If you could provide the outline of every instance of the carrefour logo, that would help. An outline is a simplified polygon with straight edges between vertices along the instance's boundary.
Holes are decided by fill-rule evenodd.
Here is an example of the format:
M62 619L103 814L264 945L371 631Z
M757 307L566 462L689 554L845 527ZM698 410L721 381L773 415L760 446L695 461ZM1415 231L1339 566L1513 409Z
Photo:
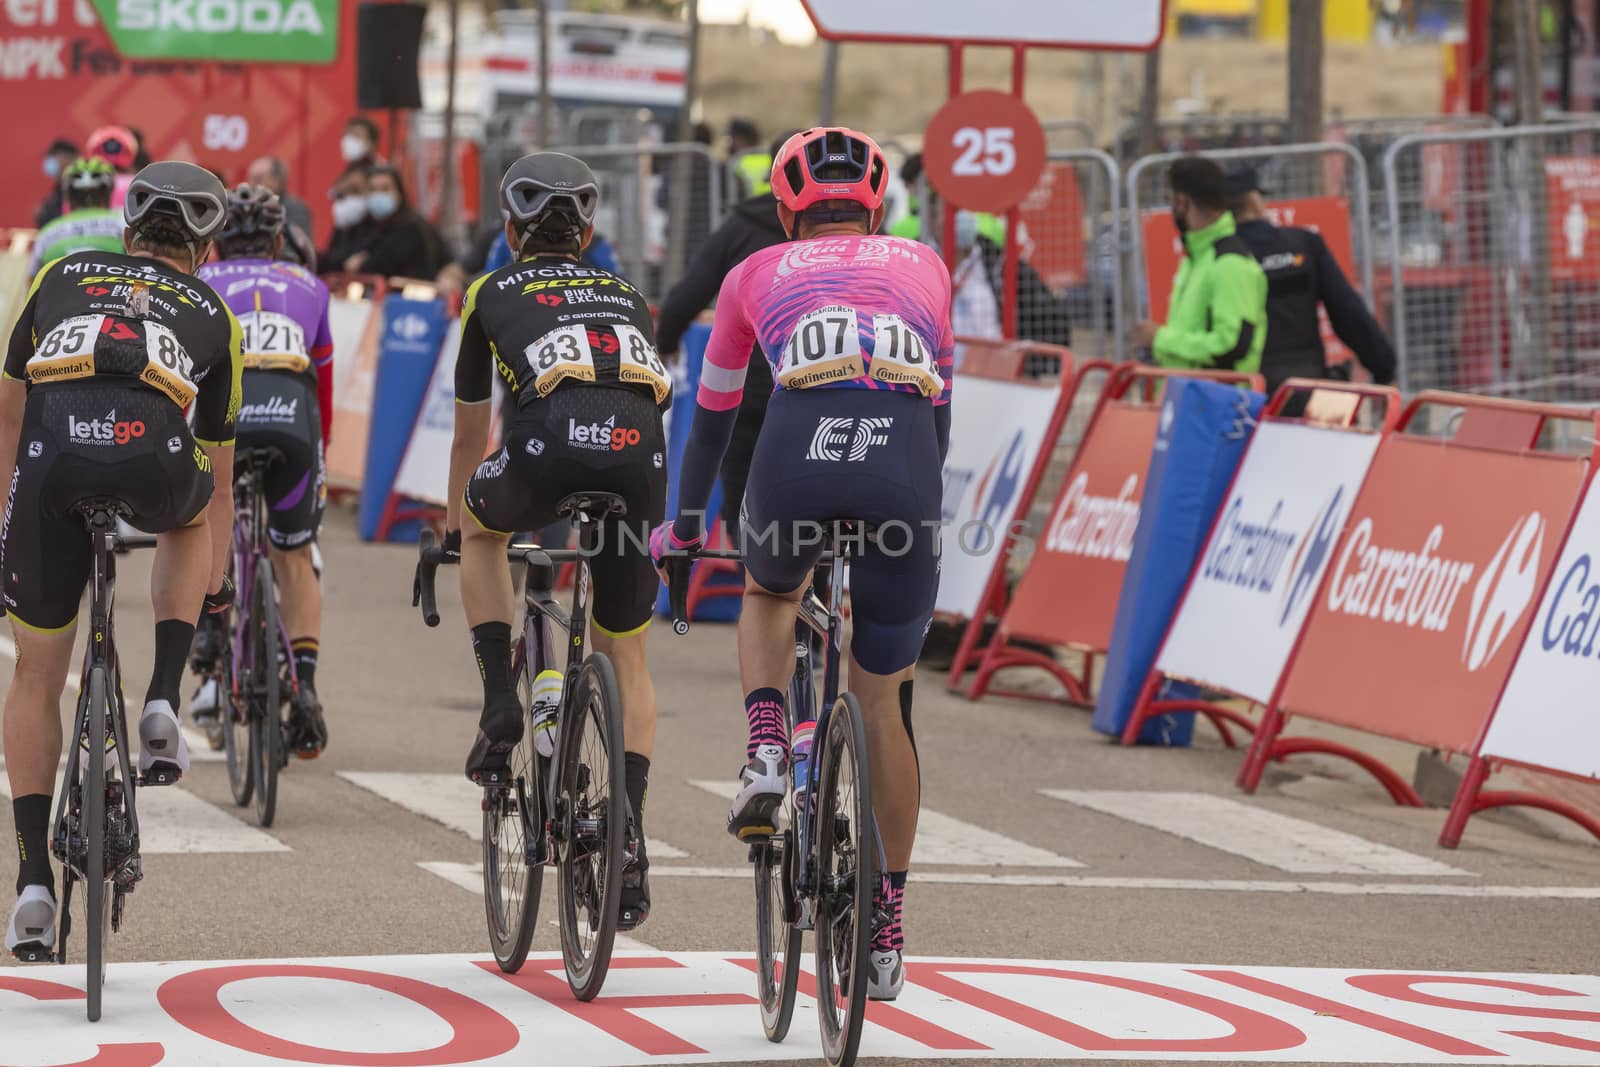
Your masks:
M1540 632L1540 644L1547 653L1559 650L1561 655L1585 657L1594 655L1597 637L1600 633L1600 581L1595 578L1592 558L1588 553L1583 553L1571 564L1558 583Z
M981 528L996 531L1002 529L1009 520L1010 509L1025 476L1024 467L1025 451L1023 433L1019 430L1013 436L1003 455L997 455L979 483L975 497L976 504L974 517Z
M417 341L427 334L429 330L428 321L421 315L414 312L408 312L397 317L391 324L391 333L397 337L407 341Z
M1512 631L1533 597L1538 574L1545 523L1539 512L1532 512L1516 522L1482 574L1473 592L1462 658L1469 671L1476 671L1493 658Z
M1258 592L1271 592L1296 541L1294 532L1275 525L1285 507L1282 498L1276 502L1264 522L1251 522L1244 518L1245 501L1242 495L1233 500L1220 521L1213 545L1204 563L1202 573L1205 578Z
M1284 625L1315 588L1342 524L1342 504L1343 486L1339 486L1334 492L1312 525L1312 531L1302 542L1290 566L1293 577L1286 590L1283 610L1279 622L1280 627Z

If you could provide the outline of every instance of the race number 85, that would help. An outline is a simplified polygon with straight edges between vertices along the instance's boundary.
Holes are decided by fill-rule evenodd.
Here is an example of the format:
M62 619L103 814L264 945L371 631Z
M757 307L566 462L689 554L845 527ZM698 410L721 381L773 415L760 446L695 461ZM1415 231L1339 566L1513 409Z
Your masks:
M957 129L952 139L958 153L951 170L956 175L965 177L1002 176L1009 175L1016 168L1017 158L1014 129L1009 127L993 127L983 128L968 126Z

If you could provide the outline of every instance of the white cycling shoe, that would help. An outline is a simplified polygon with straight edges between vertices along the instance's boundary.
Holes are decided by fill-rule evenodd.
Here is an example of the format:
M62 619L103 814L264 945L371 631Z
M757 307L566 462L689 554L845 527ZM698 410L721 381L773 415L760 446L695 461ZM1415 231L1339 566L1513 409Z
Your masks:
M739 774L739 790L731 807L728 820L728 831L741 840L770 837L776 832L776 816L786 794L788 786L788 759L783 745L763 744L757 747L755 755Z
M894 1001L904 987L904 970L902 952L895 950L880 950L875 948L870 952L867 997L874 1001Z
M23 962L44 962L50 960L56 941L56 926L57 904L49 888L42 885L29 885L19 894L6 931L4 944L7 951Z
M190 758L186 740L182 732L179 718L166 700L154 700L145 705L139 724L140 743L139 768L144 784L157 785L173 784L190 769Z

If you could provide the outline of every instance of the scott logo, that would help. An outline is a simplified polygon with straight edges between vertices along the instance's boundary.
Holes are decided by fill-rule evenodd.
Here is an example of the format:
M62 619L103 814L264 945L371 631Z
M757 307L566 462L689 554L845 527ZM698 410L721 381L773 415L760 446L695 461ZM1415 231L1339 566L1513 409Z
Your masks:
M1534 594L1539 568L1545 524L1540 512L1533 512L1518 519L1481 575L1473 591L1462 659L1469 671L1476 671L1494 657L1522 616Z
M114 409L100 419L80 420L74 415L68 415L68 434L75 442L100 445L125 445L131 440L143 437L146 431L146 425L140 420L118 421Z
M888 444L888 431L893 421L892 417L822 417L814 433L807 454L807 460L834 462L844 461L863 462L872 446Z
M405 313L395 318L391 325L390 330L393 335L407 341L418 341L429 332L429 323L422 315L415 313Z
M1314 589L1331 552L1342 522L1342 504L1343 486L1339 486L1324 507L1321 513L1313 522L1311 531L1301 543L1290 565L1293 576L1285 592L1283 611L1278 624L1283 626Z

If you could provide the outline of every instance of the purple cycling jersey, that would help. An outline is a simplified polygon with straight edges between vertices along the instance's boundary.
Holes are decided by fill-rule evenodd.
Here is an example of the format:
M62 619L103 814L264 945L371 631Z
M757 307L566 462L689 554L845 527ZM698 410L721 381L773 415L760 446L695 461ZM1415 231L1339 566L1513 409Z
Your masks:
M321 280L297 264L259 259L238 259L210 263L201 268L198 275L212 286L240 321L243 338L242 348L246 370L272 370L306 374L315 382L319 370L325 370L334 355L329 320L330 292Z

